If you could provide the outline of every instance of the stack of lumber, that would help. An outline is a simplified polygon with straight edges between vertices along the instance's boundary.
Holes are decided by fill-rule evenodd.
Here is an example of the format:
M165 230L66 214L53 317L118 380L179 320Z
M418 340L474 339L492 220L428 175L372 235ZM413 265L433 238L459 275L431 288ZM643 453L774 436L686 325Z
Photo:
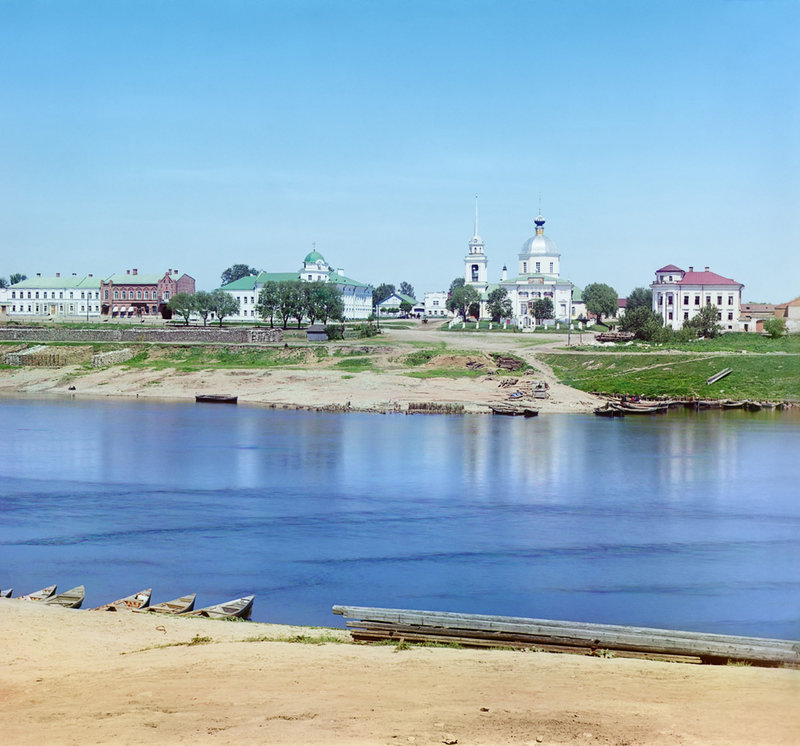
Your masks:
M599 651L646 657L688 658L708 663L745 662L758 665L773 666L787 665L800 666L800 642L794 641L636 627L512 617L411 610L341 606L333 606L333 613L347 617L346 625L355 640L366 641L394 640L412 642L442 642L478 647L534 647L561 652L580 652L595 653Z

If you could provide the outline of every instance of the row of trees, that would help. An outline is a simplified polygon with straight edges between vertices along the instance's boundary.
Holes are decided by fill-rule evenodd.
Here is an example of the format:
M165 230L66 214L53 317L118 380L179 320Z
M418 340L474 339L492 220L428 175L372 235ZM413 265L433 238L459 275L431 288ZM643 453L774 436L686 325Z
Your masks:
M478 291L472 286L466 284L464 278L456 278L451 284L446 306L448 310L466 319L472 316L478 319L480 312L480 297ZM489 293L487 299L487 310L493 321L498 322L504 318L510 318L513 312L512 303L505 288L499 287ZM554 308L552 299L545 297L533 301L529 306L529 312L535 319L540 320L550 319L554 317Z
M375 287L372 292L372 302L373 308L383 301L390 297L396 292L411 298L415 298L415 291L413 285L405 281L400 283L399 290L394 284L386 283L382 283ZM407 309L402 309L410 311L410 307Z
M303 319L308 318L312 324L317 320L327 323L329 319L341 321L344 317L344 305L341 292L336 285L323 282L306 282L297 280L285 282L270 281L264 284L257 299L256 310L263 320L269 320L271 328L276 319L282 320L284 330L291 319L296 319L299 328ZM212 312L222 327L223 319L239 312L239 301L226 291L218 289L211 292L199 291L194 294L178 293L169 300L168 305L173 314L183 318L188 326L192 314L198 314L205 325Z
M205 326L209 317L213 313L222 327L223 319L238 312L239 306L238 300L225 291L217 289L211 292L199 291L195 294L183 293L178 293L171 297L167 305L174 315L182 317L188 326L191 314L196 314L201 317Z

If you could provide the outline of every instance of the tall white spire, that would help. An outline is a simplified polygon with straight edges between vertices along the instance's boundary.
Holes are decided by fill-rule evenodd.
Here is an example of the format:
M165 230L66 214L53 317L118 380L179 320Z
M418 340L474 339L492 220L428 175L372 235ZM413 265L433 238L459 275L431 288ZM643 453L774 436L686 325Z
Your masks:
M474 232L474 236L479 236L478 229L478 196L476 193L475 198L475 219Z

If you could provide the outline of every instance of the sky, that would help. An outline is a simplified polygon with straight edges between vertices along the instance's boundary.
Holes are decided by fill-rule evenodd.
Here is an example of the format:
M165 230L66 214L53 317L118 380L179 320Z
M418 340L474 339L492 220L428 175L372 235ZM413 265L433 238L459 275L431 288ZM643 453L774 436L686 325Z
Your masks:
M108 275L130 268L153 274L176 268L195 277L198 289L213 289L225 267L238 262L269 271L295 271L313 246L348 276L369 284L411 282L419 298L463 275L467 244L473 233L475 194L492 283L507 264L512 275L541 204L546 233L561 251L561 275L581 286L604 281L622 296L653 281L655 270L667 264L711 270L744 283L744 301L779 303L800 296L800 5L796 0L709 0L654 2L602 0L283 0L0 0L0 276L68 273Z

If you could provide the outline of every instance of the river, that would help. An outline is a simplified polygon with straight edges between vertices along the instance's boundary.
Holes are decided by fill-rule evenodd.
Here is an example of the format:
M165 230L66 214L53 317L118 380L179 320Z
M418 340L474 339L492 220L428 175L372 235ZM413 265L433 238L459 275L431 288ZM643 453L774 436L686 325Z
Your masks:
M553 414L532 419L479 416L336 414L174 402L27 398L0 400L0 587L23 593L57 582L60 589L86 584L85 609L152 586L154 603L195 591L202 606L255 592L254 620L341 627L332 604L383 606L564 619L800 639L800 413L672 412L667 416L615 419Z

